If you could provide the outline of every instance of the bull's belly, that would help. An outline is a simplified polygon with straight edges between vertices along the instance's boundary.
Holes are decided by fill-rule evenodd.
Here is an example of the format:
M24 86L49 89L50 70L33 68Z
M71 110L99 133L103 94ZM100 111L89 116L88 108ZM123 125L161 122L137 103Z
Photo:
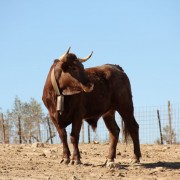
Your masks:
M107 107L105 108L90 107L89 107L86 112L85 117L84 115L84 119L94 118L98 118L102 116L104 114L109 110L111 109Z

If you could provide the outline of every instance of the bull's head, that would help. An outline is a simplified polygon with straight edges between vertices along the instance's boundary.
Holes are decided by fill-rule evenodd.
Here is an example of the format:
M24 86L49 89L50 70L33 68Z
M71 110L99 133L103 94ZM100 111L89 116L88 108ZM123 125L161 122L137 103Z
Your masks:
M54 66L53 72L59 89L62 93L64 95L71 95L76 94L81 92L85 92L87 93L92 91L94 86L89 80L83 65L82 66L82 62L84 62L88 60L92 55L92 53L88 56L84 58L80 59L81 58L77 58L75 54L69 53L70 49L69 47L68 51L57 60L55 61Z

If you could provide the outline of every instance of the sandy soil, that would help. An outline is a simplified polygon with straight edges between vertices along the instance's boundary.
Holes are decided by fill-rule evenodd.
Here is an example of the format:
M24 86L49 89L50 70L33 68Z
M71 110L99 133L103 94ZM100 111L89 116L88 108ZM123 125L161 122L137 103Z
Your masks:
M62 145L52 145L44 144L44 147L40 147L36 144L30 145L4 145L0 144L0 179L7 180L24 180L35 179L50 180L56 180L61 179L76 180L80 179L84 180L111 179L171 179L180 179L180 145L141 145L142 154L143 156L140 164L131 164L132 150L133 152L132 145L124 145L118 144L117 150L117 154L116 163L109 167L100 167L106 160L105 156L107 155L109 144L81 144L79 145L82 157L82 165L68 165L60 164L61 157ZM71 144L69 148L72 148Z

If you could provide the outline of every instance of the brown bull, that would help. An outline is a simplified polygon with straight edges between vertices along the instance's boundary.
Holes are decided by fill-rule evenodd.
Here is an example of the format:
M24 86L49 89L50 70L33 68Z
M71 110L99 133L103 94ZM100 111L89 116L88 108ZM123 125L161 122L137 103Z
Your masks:
M131 89L129 79L121 67L117 65L113 65L109 64L91 68L84 69L82 63L91 57L91 55L83 59L78 58L68 50L65 54L55 61L51 67L45 84L42 98L45 105L49 112L51 119L56 127L63 145L63 160L66 164L70 162L70 155L73 163L80 163L80 154L78 146L79 139L79 135L83 119L87 121L91 125L94 130L97 126L97 122L100 117L103 117L103 119L109 132L111 141L108 156L108 160L113 162L116 157L116 148L120 130L115 120L115 110L119 113L123 119L125 126L131 137L134 145L134 159L138 162L141 156L139 141L139 127L134 117L134 112ZM70 124L72 124L71 139L73 146L73 154L71 156L67 141L67 136L65 128ZM63 102L57 102L58 97L64 97ZM61 108L57 110L58 103L60 103Z

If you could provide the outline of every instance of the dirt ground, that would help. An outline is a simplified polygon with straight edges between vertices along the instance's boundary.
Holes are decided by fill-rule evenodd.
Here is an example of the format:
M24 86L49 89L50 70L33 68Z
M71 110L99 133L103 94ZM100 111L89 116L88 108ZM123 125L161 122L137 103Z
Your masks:
M142 157L140 164L132 164L131 160L133 149L132 145L124 145L118 144L117 151L117 157L115 163L110 167L103 167L101 166L106 160L105 156L107 155L109 146L108 144L90 144L79 144L82 158L82 165L70 165L60 164L62 149L62 145L37 144L27 145L24 144L20 145L0 145L0 179L7 180L37 180L60 180L58 179L67 180L76 180L80 179L84 180L111 179L154 179L180 179L180 145L141 145ZM44 145L44 147L39 147ZM70 145L71 150L72 146Z

